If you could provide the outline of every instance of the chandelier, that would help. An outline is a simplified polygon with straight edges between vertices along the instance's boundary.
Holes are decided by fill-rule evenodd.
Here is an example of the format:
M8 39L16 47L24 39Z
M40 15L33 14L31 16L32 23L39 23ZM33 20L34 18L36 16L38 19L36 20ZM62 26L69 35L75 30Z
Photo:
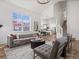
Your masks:
M40 4L46 4L50 2L52 0L38 0L36 1Z

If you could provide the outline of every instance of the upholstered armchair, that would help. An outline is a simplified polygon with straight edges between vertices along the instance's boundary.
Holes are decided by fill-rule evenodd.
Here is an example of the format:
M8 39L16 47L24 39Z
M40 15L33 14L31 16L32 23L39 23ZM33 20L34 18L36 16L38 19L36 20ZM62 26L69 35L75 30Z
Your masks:
M59 58L61 55L63 51L64 46L65 46L67 41L66 41L62 39L59 39L53 43L52 46L48 45L49 44L44 44L35 48L34 51L34 59L38 56L42 59L59 59Z
M56 59L56 58L58 47L60 43L58 42L54 42L56 43L52 46L51 46L47 44L42 45L34 49L34 59L38 56L42 58L43 59ZM37 56L35 56L36 53ZM56 49L55 50L55 48L56 48Z

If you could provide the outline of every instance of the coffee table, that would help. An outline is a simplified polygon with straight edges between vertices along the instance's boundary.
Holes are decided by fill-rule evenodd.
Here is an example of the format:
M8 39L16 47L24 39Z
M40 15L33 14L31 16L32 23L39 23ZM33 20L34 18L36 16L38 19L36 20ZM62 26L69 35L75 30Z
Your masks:
M43 44L45 44L45 40L31 40L31 48L33 49Z

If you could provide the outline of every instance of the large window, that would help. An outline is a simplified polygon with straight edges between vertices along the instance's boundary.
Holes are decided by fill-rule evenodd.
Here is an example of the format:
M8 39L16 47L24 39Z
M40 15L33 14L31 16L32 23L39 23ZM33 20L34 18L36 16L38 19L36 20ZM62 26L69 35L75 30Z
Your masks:
M13 27L13 31L30 31L30 23L31 17L27 15L21 13L13 12L12 13L12 21Z

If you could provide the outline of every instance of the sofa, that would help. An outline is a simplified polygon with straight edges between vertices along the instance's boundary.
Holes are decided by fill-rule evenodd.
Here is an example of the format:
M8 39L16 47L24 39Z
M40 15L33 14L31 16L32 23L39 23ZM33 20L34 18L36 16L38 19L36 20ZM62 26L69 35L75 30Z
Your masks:
M7 36L7 45L11 48L16 46L23 45L29 43L30 43L30 41L35 39L37 37L35 35L38 33L30 33L28 34L11 34Z

